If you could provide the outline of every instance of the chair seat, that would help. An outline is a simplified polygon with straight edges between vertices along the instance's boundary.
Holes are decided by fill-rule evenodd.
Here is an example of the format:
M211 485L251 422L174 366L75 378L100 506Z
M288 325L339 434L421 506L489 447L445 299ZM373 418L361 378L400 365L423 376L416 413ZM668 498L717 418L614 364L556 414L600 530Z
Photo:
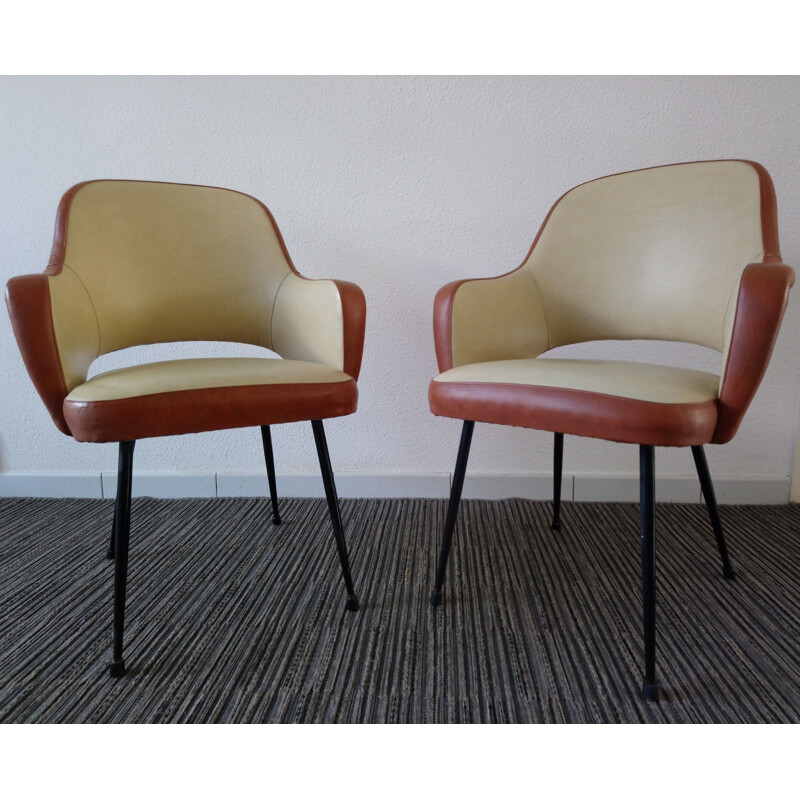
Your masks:
M538 358L475 363L457 367L440 374L431 383L429 393L430 406L433 414L465 420L497 423L630 443L675 446L704 444L711 440L717 423L718 376L702 371L656 365L615 361Z
M316 363L270 358L206 358L156 362L102 373L73 389L64 400L64 415L74 437L79 441L110 442L231 428L330 418L354 413L357 403L357 386L350 376L329 366Z

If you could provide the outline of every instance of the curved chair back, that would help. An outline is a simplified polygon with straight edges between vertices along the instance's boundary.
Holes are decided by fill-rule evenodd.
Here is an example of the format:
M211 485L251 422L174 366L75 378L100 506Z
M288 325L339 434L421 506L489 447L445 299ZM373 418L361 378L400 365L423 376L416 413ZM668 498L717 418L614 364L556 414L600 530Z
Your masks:
M77 186L62 199L58 217L56 237L50 264L61 269L49 280L55 313L61 318L61 294L85 298L92 306L96 316L99 354L138 345L160 342L203 340L231 341L270 346L270 313L281 282L291 270L283 244L268 210L256 199L227 189L177 184L103 180ZM64 319L54 319L58 340L64 336Z
M7 300L22 354L34 382L59 429L68 434L60 405L68 392L85 381L91 363L100 355L132 346L175 341L232 341L274 349L272 323L278 290L294 270L276 225L268 209L255 198L230 190L204 186L136 181L102 180L80 183L65 194L59 206L52 254L46 273L12 278L7 287Z
M653 339L689 342L724 351L729 337L740 278L747 264L767 260L780 261L774 188L768 173L759 165L746 161L731 160L677 164L612 175L582 184L563 195L551 209L524 264L535 279L545 311L550 348L583 341L609 339Z

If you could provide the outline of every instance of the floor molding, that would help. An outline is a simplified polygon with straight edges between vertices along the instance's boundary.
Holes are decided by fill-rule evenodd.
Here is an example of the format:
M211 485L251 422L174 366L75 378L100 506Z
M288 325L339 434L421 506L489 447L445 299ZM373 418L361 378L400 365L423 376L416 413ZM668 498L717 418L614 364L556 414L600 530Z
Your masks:
M340 497L353 498L404 498L408 497L431 498L449 497L450 489L450 473L401 474L355 473L335 473L336 490ZM218 473L216 477L217 497L244 497L268 495L267 472L259 473ZM286 497L325 497L321 474L282 474L276 476L278 495Z
M84 473L0 473L0 496L5 497L74 498L93 498L98 499L104 497L100 474Z

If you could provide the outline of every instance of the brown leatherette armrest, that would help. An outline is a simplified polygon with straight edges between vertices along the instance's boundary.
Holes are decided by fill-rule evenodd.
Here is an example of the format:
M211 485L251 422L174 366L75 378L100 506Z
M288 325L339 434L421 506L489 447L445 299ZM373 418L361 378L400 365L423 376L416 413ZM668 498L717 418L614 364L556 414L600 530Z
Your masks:
M544 306L535 280L526 268L518 268L503 275L487 278L468 279L449 284L438 291L434 304L434 337L438 363L442 372L464 364L520 358L533 358L550 348Z
M435 348L439 371L444 372L452 368L452 343L451 332L453 303L458 289L467 280L458 280L443 286L437 293L434 300L433 327Z
M347 281L334 280L341 298L343 322L343 346L344 350L343 371L357 381L360 373L364 345L366 314L366 302L364 293L358 285Z
M777 261L747 265L742 275L730 343L718 403L718 423L711 443L722 444L732 439L763 378L773 350L788 301L789 291L796 281L793 268Z
M55 424L62 433L72 435L63 414L62 404L68 392L54 332L48 274L57 274L58 268L49 267L46 273L13 277L8 282L6 288L6 302L15 336L29 375Z

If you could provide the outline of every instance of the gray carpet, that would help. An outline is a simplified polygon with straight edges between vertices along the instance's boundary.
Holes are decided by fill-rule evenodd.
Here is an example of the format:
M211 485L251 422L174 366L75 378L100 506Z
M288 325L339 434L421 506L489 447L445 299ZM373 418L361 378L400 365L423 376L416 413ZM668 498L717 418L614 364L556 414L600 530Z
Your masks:
M800 722L800 507L724 507L722 513L737 581L723 581L713 537L703 506L658 506L658 672L667 696L658 706L639 700L642 658L639 583L638 507L630 504L564 504L562 534L548 530L549 504L519 500L463 502L441 608L432 609L427 602L447 502L435 500L344 500L342 505L353 574L363 610L355 615L344 611L345 595L324 500L283 500L284 525L272 527L265 499L134 500L125 651L128 674L117 682L107 677L111 640L113 565L104 558L112 513L111 501L0 499L0 722Z

